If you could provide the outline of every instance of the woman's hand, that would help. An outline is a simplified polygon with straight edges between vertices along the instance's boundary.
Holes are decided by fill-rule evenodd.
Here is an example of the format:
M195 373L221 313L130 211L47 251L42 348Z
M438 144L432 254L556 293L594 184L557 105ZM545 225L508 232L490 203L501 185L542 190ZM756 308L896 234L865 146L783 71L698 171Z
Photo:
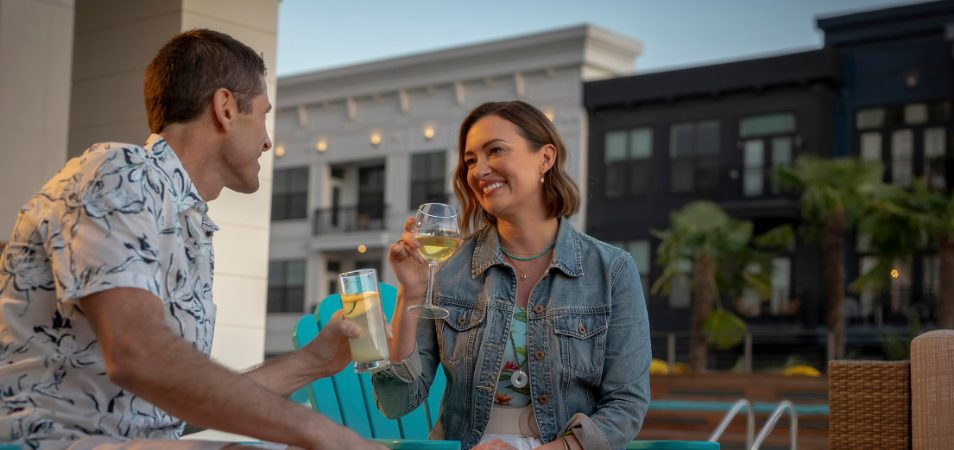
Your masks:
M413 234L414 217L409 217L404 224L404 230L399 241L391 245L388 252L388 260L395 275L404 290L407 298L422 299L427 287L427 265L419 252L420 243Z

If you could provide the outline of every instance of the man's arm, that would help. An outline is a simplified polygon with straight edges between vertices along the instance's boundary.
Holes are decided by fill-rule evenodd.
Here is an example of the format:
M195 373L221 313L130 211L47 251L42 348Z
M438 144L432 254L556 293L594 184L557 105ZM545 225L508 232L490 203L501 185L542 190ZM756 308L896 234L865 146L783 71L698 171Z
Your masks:
M83 311L92 324L104 357L108 376L114 383L138 395L173 415L196 425L311 449L332 448L372 448L372 444L362 440L349 430L340 427L323 417L290 402L252 380L215 363L169 330L164 324L162 302L147 291L131 288L115 288L88 296L80 300Z

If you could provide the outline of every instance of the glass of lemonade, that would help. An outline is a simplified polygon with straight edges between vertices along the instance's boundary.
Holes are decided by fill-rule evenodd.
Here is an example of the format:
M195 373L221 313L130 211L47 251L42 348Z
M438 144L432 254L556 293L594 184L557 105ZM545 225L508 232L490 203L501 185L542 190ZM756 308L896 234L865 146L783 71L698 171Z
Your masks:
M374 269L362 269L341 274L339 278L341 289L341 296L343 315L344 319L357 325L361 330L360 336L349 340L352 358L355 363L355 371L359 373L378 370L390 365L387 342L385 317L381 305L376 272Z

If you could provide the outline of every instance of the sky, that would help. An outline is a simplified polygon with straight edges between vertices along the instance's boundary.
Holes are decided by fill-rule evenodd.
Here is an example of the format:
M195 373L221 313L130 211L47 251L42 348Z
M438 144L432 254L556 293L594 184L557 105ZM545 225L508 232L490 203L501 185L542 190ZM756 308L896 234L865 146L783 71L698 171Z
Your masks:
M277 75L283 76L477 43L588 23L602 27L642 42L644 52L637 58L635 70L642 73L818 48L822 45L822 35L816 26L816 17L917 3L923 0L480 0L465 2L450 0L281 0L279 8Z

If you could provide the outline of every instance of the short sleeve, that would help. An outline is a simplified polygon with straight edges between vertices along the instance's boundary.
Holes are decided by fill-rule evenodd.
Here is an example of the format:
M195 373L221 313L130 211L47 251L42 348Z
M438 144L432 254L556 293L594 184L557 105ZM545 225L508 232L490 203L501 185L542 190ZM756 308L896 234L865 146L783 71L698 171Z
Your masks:
M121 149L110 154L101 164L84 168L68 182L75 184L64 190L62 200L54 203L60 210L52 211L40 228L51 265L59 303L70 303L92 294L114 288L129 287L142 289L161 297L159 280L162 265L160 248L161 220L165 188L152 166L142 158L131 158L129 150Z

